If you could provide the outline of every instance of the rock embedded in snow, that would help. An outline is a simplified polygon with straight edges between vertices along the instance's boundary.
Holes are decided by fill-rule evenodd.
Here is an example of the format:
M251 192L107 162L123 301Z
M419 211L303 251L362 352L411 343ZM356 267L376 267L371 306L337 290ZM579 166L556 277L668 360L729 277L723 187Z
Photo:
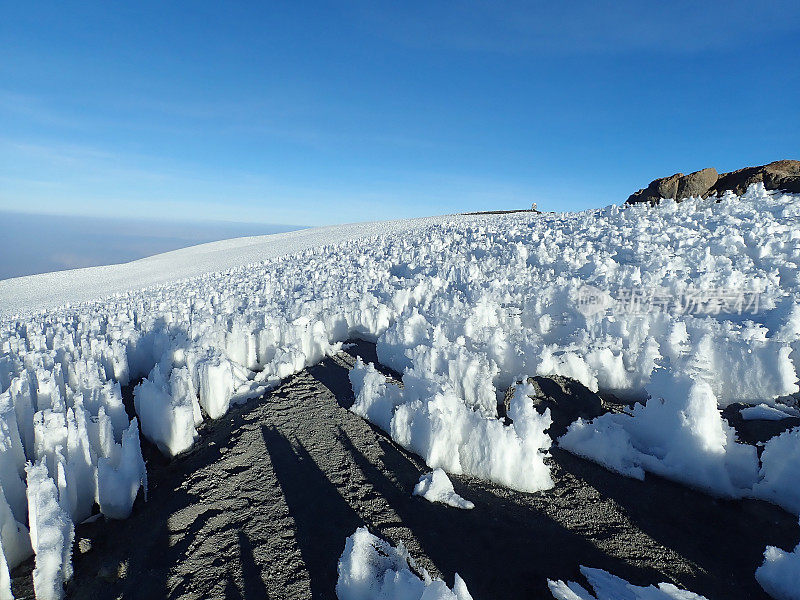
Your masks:
M691 197L705 197L709 191L718 179L718 172L713 168L707 168L686 175L679 173L652 181L647 188L641 189L630 196L625 203L629 204L644 203L657 204L663 199L674 199L678 200Z
M550 411L552 423L547 432L554 439L564 434L571 423L579 418L590 420L608 412L609 408L600 396L579 382L563 376L555 375L545 377L541 376L529 377L526 381L533 391L528 395L537 411L543 413L546 409ZM504 398L504 404L506 416L510 410L510 403L521 381L507 389Z
M338 579L335 590L338 600L373 600L380 599L427 600L473 600L466 585L459 575L455 574L453 588L448 588L444 581L431 577L426 570L417 564L400 541L396 547L370 533L364 526L354 532L346 541L344 550L338 562Z
M705 597L679 588L670 583L660 583L656 586L641 587L632 584L603 570L581 566L580 571L593 589L594 595L576 582L569 582L548 580L548 587L556 600L707 600Z
M648 203L652 205L657 204L663 199L674 199L678 201L692 197L722 196L726 192L738 195L743 195L752 184L763 184L767 190L782 190L787 192L800 193L800 160L778 160L763 166L748 167L719 175L714 168L706 168L686 175L679 173L652 181L647 188L640 189L627 199L626 204Z
M721 195L725 190L741 196L752 184L762 183L767 190L781 190L800 194L800 160L779 160L762 166L748 167L721 175L711 190L713 194Z
M466 500L455 492L451 481L445 472L442 469L438 468L421 476L413 491L413 495L420 496L433 503L440 503L457 508L466 509L474 509L474 504L470 501Z

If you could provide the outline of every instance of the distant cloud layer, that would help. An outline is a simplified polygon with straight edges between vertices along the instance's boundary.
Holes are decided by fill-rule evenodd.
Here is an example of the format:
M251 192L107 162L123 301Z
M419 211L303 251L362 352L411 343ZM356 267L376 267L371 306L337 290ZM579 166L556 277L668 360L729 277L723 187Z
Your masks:
M0 237L0 280L9 278L61 270L126 262L189 246L228 238L270 234L293 230L300 227L283 225L211 222L204 223L88 218L4 212L0 211L3 233Z

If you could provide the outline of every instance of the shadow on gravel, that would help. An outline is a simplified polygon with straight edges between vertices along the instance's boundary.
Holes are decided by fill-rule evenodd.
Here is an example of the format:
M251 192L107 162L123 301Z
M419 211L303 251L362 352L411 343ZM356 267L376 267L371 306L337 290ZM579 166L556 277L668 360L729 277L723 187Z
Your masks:
M228 581L236 591L234 595L229 596L226 583L226 597L242 598L244 600L269 600L269 596L268 591L263 581L260 568L256 563L253 551L253 546L251 541L244 531L239 530L238 535L239 554L241 565L241 572L243 583L243 592L240 594L235 584L229 578Z
M730 500L718 499L655 475L647 474L644 482L616 475L593 463L555 447L550 451L558 468L597 490L602 496L610 498L619 505L633 525L663 545L696 564L704 571L684 585L711 598L752 598L767 597L754 578L754 570L763 560L763 552L768 544L791 549L797 544L796 518L773 504L756 500Z
M315 379L331 391L339 405L348 410L354 402L353 392L349 379L349 372L358 357L364 362L373 364L378 371L397 382L401 380L401 374L379 363L375 343L359 340L350 340L346 345L342 353L335 357L327 357L317 364L307 368L308 373Z
M431 559L451 586L456 571L464 578L475 598L528 598L551 597L547 591L544 573L551 577L573 577L577 561L607 569L622 575L659 577L657 572L648 573L632 569L622 561L608 556L586 539L566 529L535 508L521 505L472 486L460 485L457 479L453 478L454 487L476 504L474 510L460 510L429 502L410 494L420 475L420 466L408 458L392 443L379 438L378 442L383 452L383 468L379 468L363 455L344 430L339 429L339 439L380 496L386 499L400 518L403 527L409 528L419 542L425 555ZM377 533L389 538L397 537L379 528Z
M261 432L272 463L272 467L280 485L295 526L295 539L300 549L303 561L310 577L310 587L314 598L330 597L337 580L337 562L346 538L365 523L320 469L300 442L296 441L294 446L273 427L261 425Z

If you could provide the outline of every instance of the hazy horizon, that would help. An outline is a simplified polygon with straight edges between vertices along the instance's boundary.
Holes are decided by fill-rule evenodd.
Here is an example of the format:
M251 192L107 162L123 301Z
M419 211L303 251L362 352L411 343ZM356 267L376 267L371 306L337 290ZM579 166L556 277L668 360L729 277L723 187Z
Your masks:
M174 250L204 243L237 237L272 234L306 228L297 225L193 220L172 220L137 218L87 217L0 210L0 220L3 224L4 235L0 237L0 280L29 275L86 267L123 263Z

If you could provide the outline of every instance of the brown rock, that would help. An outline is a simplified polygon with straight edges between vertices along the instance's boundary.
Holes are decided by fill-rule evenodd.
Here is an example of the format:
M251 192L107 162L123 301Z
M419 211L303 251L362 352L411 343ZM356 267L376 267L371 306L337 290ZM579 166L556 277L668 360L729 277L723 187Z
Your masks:
M679 183L684 174L678 173L671 176L655 180L653 183L655 184L655 192L662 198L674 198L679 186Z
M766 190L782 190L796 193L800 193L800 161L792 160L780 160L761 166L749 167L721 175L714 186L709 190L709 194L721 195L724 191L729 190L738 195L743 194L752 183L764 182Z
M647 188L641 189L628 198L627 203L636 203L647 202L651 204L658 204L662 198L673 198L677 195L678 183L681 177L683 177L683 173L677 173L671 176L657 179L651 182Z
M718 180L718 173L713 167L700 170L680 178L678 183L676 196L664 196L672 198L681 199L691 197L701 197L705 196Z
M712 195L721 196L727 189L738 195L744 194L750 184L762 182L767 190L781 190L800 194L800 161L792 160L779 160L766 165L750 167L719 175L714 168L708 168L685 175L680 173L664 178L654 180L649 186L634 193L627 199L626 204L632 204L646 202L652 205L658 204L662 198L671 198L679 201L690 196L708 197Z

